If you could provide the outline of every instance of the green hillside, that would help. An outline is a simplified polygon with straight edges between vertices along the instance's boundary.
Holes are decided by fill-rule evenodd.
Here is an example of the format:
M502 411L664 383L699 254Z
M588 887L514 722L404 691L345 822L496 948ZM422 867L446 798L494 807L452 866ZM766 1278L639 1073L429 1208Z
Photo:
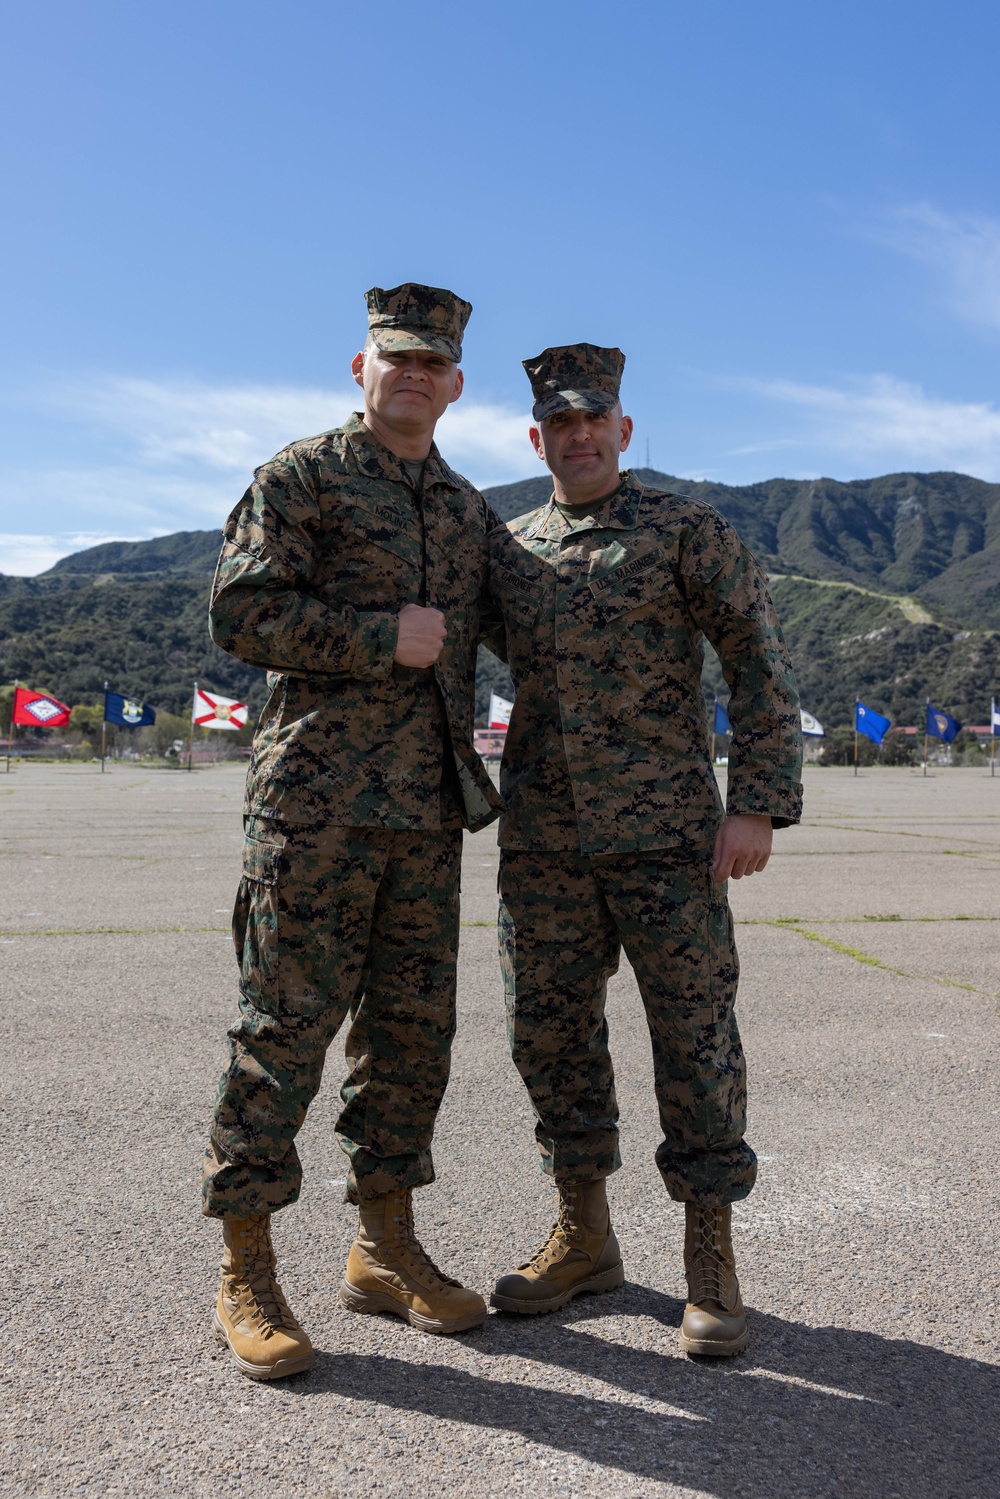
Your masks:
M926 695L967 722L983 722L991 693L1000 693L1000 487L958 474L893 475L855 482L774 480L741 488L686 481L640 468L644 481L703 499L727 515L770 573L805 705L830 725L846 722L856 693L900 723L918 723ZM205 618L209 585L221 538L218 531L181 532L143 542L110 542L64 558L45 574L29 579L0 576L0 681L22 680L45 687L71 703L97 701L106 677L114 688L178 713L187 712L193 680L259 708L265 693L263 674L221 653L208 638ZM546 476L486 491L499 516L506 520L544 502L551 490ZM476 713L483 716L490 687L509 696L509 678L499 662L482 655ZM719 686L718 667L709 657L707 686Z

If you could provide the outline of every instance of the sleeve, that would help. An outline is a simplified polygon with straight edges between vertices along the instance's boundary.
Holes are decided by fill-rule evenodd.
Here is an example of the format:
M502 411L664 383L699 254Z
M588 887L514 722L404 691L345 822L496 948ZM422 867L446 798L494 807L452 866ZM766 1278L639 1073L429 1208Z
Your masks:
M681 585L694 620L717 651L731 695L727 709L733 731L729 757L727 814L751 813L771 816L773 827L785 827L800 820L802 807L801 765L802 745L798 696L788 653L763 571L724 518L711 511L689 532L680 550Z
M227 520L209 608L210 635L217 645L242 661L277 672L336 675L364 679L384 679L391 674L398 633L396 614L361 612L321 600L310 591L321 535L321 515L317 487L306 463L292 455L281 455L256 471L255 480Z
M492 594L489 580L492 575L492 566L488 571L481 602L480 623L478 642L504 663L508 661L506 633L502 612L498 601ZM486 510L487 543L491 560L495 554L496 547L510 536L506 526L487 503Z

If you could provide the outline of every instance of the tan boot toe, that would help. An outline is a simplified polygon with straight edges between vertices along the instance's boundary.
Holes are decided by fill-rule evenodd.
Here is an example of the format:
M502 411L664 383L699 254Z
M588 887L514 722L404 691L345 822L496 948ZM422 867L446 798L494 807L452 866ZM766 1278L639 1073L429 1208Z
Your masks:
M743 1351L748 1346L749 1336L745 1312L741 1302L731 1311L724 1308L717 1302L709 1300L696 1305L690 1303L686 1305L680 1331L680 1345L683 1351L689 1354L713 1357L731 1357Z
M497 1281L490 1303L498 1309L528 1316L558 1310L579 1294L607 1292L624 1285L624 1271L619 1246L610 1222L604 1180L566 1183L560 1186L559 1216L545 1243L532 1259Z
M217 1340L229 1348L235 1363L246 1376L259 1380L279 1379L311 1369L315 1360L310 1340L289 1309L276 1278L276 1262L271 1241L269 1216L253 1215L244 1219L227 1218L223 1221L224 1251L222 1266L223 1277L212 1326Z
M749 1332L737 1277L731 1234L731 1205L709 1206L689 1202L685 1204L686 1225L684 1255L689 1295L680 1330L680 1347L688 1354L710 1357L731 1357L743 1351L749 1343Z
M310 1370L314 1363L314 1354L310 1339L301 1328L271 1327L257 1319L247 1319L239 1302L227 1298L223 1288L219 1294L213 1326L217 1341L228 1347L235 1363L246 1376L259 1380L277 1379Z
M387 1312L401 1317L412 1326L428 1333L454 1334L483 1324L488 1311L483 1297L438 1270L415 1236L410 1190L403 1190L361 1203L358 1235L350 1250L345 1277L338 1296L345 1309L361 1313Z

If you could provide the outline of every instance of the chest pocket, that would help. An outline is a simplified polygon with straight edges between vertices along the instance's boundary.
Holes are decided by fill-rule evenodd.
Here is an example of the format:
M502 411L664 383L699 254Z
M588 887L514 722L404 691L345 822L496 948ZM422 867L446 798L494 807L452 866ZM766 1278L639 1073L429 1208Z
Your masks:
M490 574L490 590L494 600L501 607L508 633L519 633L533 630L544 596L544 582L528 578L508 567L494 565Z
M387 551L418 569L422 567L423 555L422 540L418 521L387 503L376 504L369 507L354 506L349 527L352 539Z
M684 616L675 572L668 554L658 551L624 563L611 572L590 581L589 586L601 622L609 627L619 649L630 666L642 677L654 676L666 661L675 657L681 647L677 635L684 632Z

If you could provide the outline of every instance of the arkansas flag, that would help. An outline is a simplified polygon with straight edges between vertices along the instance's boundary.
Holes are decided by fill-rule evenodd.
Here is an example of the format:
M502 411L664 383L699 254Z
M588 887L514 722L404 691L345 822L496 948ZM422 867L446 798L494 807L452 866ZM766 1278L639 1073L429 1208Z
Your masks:
M492 730L498 730L508 728L513 707L513 703L501 697L495 693L491 692L489 705L488 720L488 727Z
M247 705L243 703L210 693L201 688L195 688L192 718L194 724L205 728L229 730L239 730L245 726L247 719Z
M67 726L70 721L70 707L51 696L19 687L15 691L12 720L14 724L37 727L52 728Z

